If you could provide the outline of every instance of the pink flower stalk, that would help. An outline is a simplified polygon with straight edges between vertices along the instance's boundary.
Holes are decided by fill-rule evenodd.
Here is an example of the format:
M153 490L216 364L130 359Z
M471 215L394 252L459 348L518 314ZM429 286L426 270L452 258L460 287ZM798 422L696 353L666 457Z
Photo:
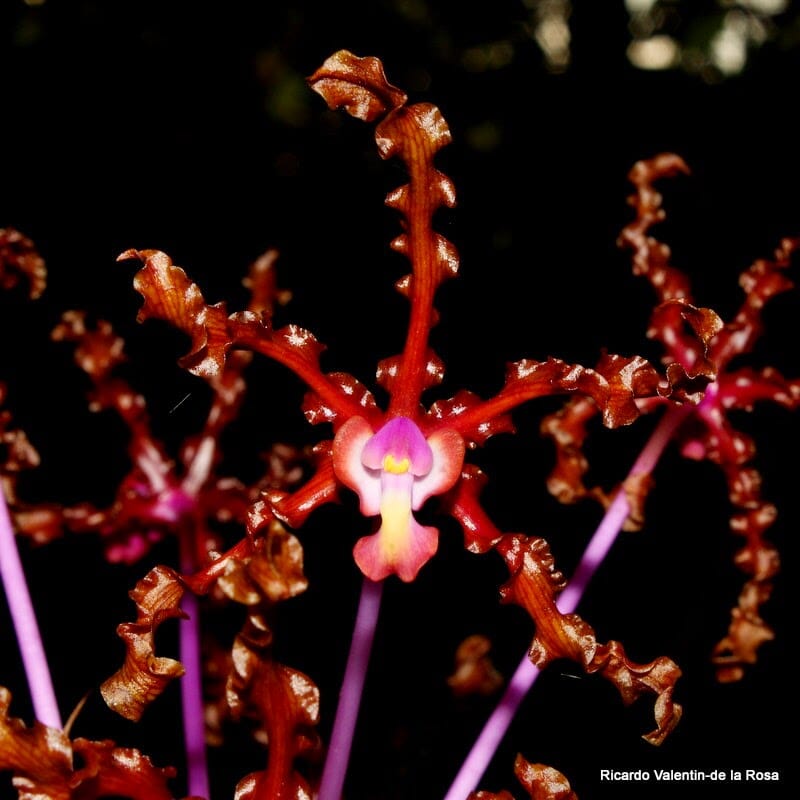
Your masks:
M62 724L51 676L31 597L17 548L15 534L6 504L4 494L0 491L0 577L15 629L36 718L49 728L62 729Z

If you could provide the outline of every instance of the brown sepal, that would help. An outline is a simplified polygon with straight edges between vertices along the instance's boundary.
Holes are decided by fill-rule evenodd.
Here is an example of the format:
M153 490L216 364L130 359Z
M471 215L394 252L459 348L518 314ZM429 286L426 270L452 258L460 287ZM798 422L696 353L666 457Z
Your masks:
M627 357L605 354L596 370L550 358L545 363L525 359L510 365L507 372L506 383L499 395L504 396L524 395L525 399L563 393L576 393L591 397L602 415L603 424L611 428L629 424L640 415L634 399L655 395L659 381L658 374L651 364L639 356Z
M427 345L430 330L439 320L433 305L434 296L442 281L457 275L459 263L458 253L452 243L432 229L433 215L439 208L455 206L455 190L451 180L432 165L437 152L452 141L450 131L438 108L429 103L400 107L388 115L376 128L376 141L381 158L399 157L405 164L410 180L387 195L386 204L404 217L404 231L391 242L392 249L408 258L413 271L396 282L397 290L410 300L411 317L404 350L400 356L384 360L378 370L378 380L391 394L391 413L416 416L421 392L441 381L444 373L443 363Z
M19 719L7 716L12 694L5 688L0 686L0 771L12 771L13 782L19 793L20 800L72 800L69 784L72 773L72 751L68 736L62 731L50 728L36 721L30 728Z
M793 255L800 246L800 238L783 238L775 251L773 259L757 259L740 277L740 285L745 293L745 300L733 320L725 326L716 341L713 356L721 363L725 364L736 355L740 355L750 351L763 329L761 318L764 306L775 296L792 288L794 284L786 275L786 270L791 266Z
M263 725L269 745L268 764L265 770L249 775L237 785L235 800L260 800L267 797L276 800L298 800L314 796L309 784L293 765L297 757L316 758L320 752L320 742L315 729L319 716L319 691L310 679L302 673L274 661L271 654L272 635L256 618L251 617L242 632L236 637L232 651L234 669L229 677L227 691L228 703L235 718L245 712L256 714Z
M776 370L769 368L759 371L745 368L724 374L719 379L719 392L714 402L721 413L706 414L701 422L693 420L683 428L680 439L683 455L693 458L705 458L721 466L726 477L730 502L734 508L730 521L731 531L745 539L744 546L735 554L735 564L748 578L732 611L727 635L714 647L712 659L720 681L731 682L742 678L747 665L755 663L758 647L774 637L773 632L760 616L760 608L768 599L772 590L772 580L780 568L779 553L764 536L777 517L777 508L763 498L761 475L750 463L755 455L755 444L750 437L733 428L724 412L730 408L751 409L754 403L761 400L770 400L790 409L796 408L800 399L797 381L787 381Z
M505 383L500 392L491 399L452 407L440 406L441 421L431 429L450 427L472 441L479 440L480 430L490 430L493 425L507 426L508 422L503 418L511 410L532 399L560 394L575 394L591 397L602 416L603 423L608 427L616 427L629 424L640 415L636 399L658 397L660 380L658 373L651 364L639 356L627 357L605 354L595 370L569 363L552 357L543 362L526 359L508 365Z
M319 710L319 692L306 675L274 661L272 649L273 633L267 618L275 605L305 591L307 583L303 570L303 554L300 542L264 509L264 521L260 528L267 526L266 532L254 538L249 554L228 560L217 584L223 594L248 608L248 619L235 641L229 657L218 654L213 658L218 672L227 667L224 697L207 697L207 717L212 723L212 733L218 732L226 718L250 718L256 721L255 738L268 746L268 764L265 770L247 776L237 785L236 798L258 800L265 798L291 798L295 800L312 796L309 784L294 767L296 757L316 758L320 751L320 743L314 727L317 723ZM222 690L221 674L217 674L214 686Z
M600 487L585 487L584 478L590 467L582 447L588 435L588 423L598 415L598 408L589 397L578 396L571 399L559 410L543 419L540 428L541 433L552 440L555 448L556 463L547 479L547 489L562 504L572 504L586 498L596 499L605 509L610 503L614 495L604 492Z
M636 219L624 228L618 240L619 246L626 246L634 251L633 262L634 274L645 276L656 291L660 302L681 299L691 302L690 286L685 275L670 265L671 252L669 247L650 236L650 228L666 218L662 206L662 196L652 185L659 179L689 173L689 168L679 156L671 153L662 153L651 159L636 162L627 176L636 188L636 194L629 197L629 203L636 209Z
M342 108L351 115L366 122L372 122L392 110L404 105L407 99L406 94L387 81L381 61L374 57L361 58L346 50L340 50L328 58L318 70L307 79L310 88L322 96L330 108L335 110Z
M120 624L116 631L123 640L126 648L126 656L122 667L101 685L101 693L108 706L127 719L139 721L147 705L158 697L172 680L183 675L184 669L180 662L167 657L160 657L155 654L155 632L162 623L169 619L183 617L179 604L185 589L177 573L165 566L156 566L139 582L129 595L137 607L137 622Z
M145 453L153 466L157 460L161 469L166 471L171 466L159 445L152 439L144 397L133 389L127 382L112 375L114 369L125 362L124 340L115 334L110 323L99 319L94 326L87 325L86 312L73 310L64 313L59 323L51 333L52 340L75 343L74 359L76 364L88 374L94 386L90 399L90 410L114 409L131 430L130 454L134 463Z
M218 581L219 588L234 601L249 606L253 606L263 602L265 598L272 604L297 596L306 590L308 583L303 571L303 550L297 538L286 531L279 521L273 520L269 525L266 533L254 542L252 555L245 559L229 562L223 575Z
M359 58L346 51L340 51L327 60L308 80L311 87L321 94L331 108L343 108L350 114L368 122L376 122L375 139L380 156L385 159L397 157L404 161L411 180L387 195L386 203L404 217L404 231L392 241L391 248L409 258L413 271L399 280L395 286L411 302L411 317L403 354L383 360L378 370L378 381L390 394L390 415L417 417L421 392L442 380L443 364L427 345L430 329L438 321L432 300L441 281L458 273L458 255L454 246L443 236L432 230L433 214L442 206L452 207L455 203L455 191L451 180L432 166L435 154L452 140L450 131L439 109L428 103L406 106L406 95L387 81L380 60L373 58Z
M23 278L28 283L28 294L30 299L36 299L40 297L46 287L46 279L47 275L44 261L38 252L32 240L13 228L0 229L0 289L10 289L18 285Z
M240 350L228 354L223 369L215 375L208 376L209 383L214 391L214 400L208 416L203 435L216 438L224 427L236 417L245 392L246 387L242 372L252 359L252 353ZM275 264L278 257L277 250L269 249L252 263L247 276L242 280L242 284L249 290L250 294L247 310L266 319L271 319L277 305L285 305L291 298L291 292L277 288ZM190 459L184 459L185 464Z
M555 570L553 560L546 542L541 539L509 534L504 536L496 548L505 561L511 578L500 590L503 602L512 602L524 607L537 626L529 655L533 663L541 667L558 658L568 658L581 664L588 674L598 672L618 689L624 703L629 704L645 693L656 694L655 711L656 729L642 737L652 744L660 744L680 720L681 707L672 700L674 685L682 672L670 659L663 657L644 665L629 662L620 643L612 641L606 645L598 644L593 629L576 614L561 614L554 599L564 584L563 575Z
M134 278L134 287L145 299L137 318L141 322L151 318L166 320L191 338L191 351L179 362L194 374L208 379L222 370L226 355L232 343L228 327L228 317L224 303L208 307L198 286L190 281L185 272L174 264L165 253L154 250L137 251L132 249L122 253L117 260L139 259L144 265Z
M598 672L616 687L627 706L646 693L656 694L654 713L657 728L642 737L652 745L660 745L679 722L683 708L673 700L674 687L681 674L679 667L669 658L662 656L647 664L638 664L629 660L621 643L613 640L605 644L597 644L592 659L584 665L588 674Z
M152 317L167 321L191 338L191 351L178 362L191 372L209 381L213 388L227 361L232 347L256 351L286 366L304 381L326 407L330 407L337 416L351 416L361 413L361 409L338 384L320 372L319 358L325 347L307 330L291 324L275 331L266 309L242 311L228 315L225 304L207 305L197 285L191 282L184 271L173 264L166 254L153 250L129 250L119 255L118 260L139 259L144 265L134 278L134 286L145 299L138 316L140 322ZM236 366L237 372L247 359Z
M320 754L321 745L315 730L319 713L319 691L306 675L274 661L271 654L272 634L258 615L250 617L244 629L235 639L232 654L232 669L228 677L226 692L228 709L234 720L245 715L257 718L259 726L254 735L269 747L267 769L248 776L237 785L235 800L257 800L268 798L299 800L312 796L309 784L294 767L295 758L302 756L313 760Z
M147 757L135 749L117 747L112 740L95 741L79 738L71 742L64 731L46 727L37 721L29 728L21 720L7 716L11 695L4 687L0 687L0 771L10 771L19 800L98 800L111 795L139 800L175 800L167 785L167 780L176 774L173 768L156 768ZM74 770L74 755L79 757L82 766Z
M167 254L153 250L129 250L119 255L118 260L139 259L144 265L134 278L134 286L145 299L138 316L139 322L153 317L167 321L191 338L191 351L180 360L181 365L200 377L210 379L219 374L223 368L228 352L235 342L259 350L299 370L307 369L319 375L318 358L324 348L311 333L295 325L290 325L278 330L272 330L270 317L263 311L258 312L250 310L228 315L225 304L207 305L198 286L190 281L183 269L174 265Z
M572 790L568 780L563 774L556 769L539 763L530 763L520 755L516 756L514 769L516 777L528 793L532 800L578 800L577 796Z
M531 763L518 754L515 760L514 771L518 780L532 800L578 800L565 776L556 769L543 764ZM497 793L485 791L480 791L470 794L468 800L514 800L513 795L504 789Z
M175 768L157 768L149 758L136 749L117 747L112 740L94 741L78 738L73 743L73 750L85 764L73 774L70 784L74 788L71 800L92 800L110 796L124 797L133 800L175 800L166 782L176 774ZM183 800L199 800L199 798L186 798Z
M660 388L660 394L673 400L698 403L706 386L716 379L719 365L710 354L713 340L724 327L722 320L712 309L698 308L680 299L663 302L654 309L647 334L651 338L657 338L668 345L666 354L662 360L667 366L667 388Z
M745 672L745 667L756 663L758 651L761 645L774 639L774 632L760 616L760 608L769 598L772 588L771 583L755 580L751 580L746 582L739 597L737 606L732 609L730 622L727 634L713 649L712 661L716 669L717 679L721 682L733 682L743 679Z
M772 592L772 580L781 567L778 551L763 537L778 515L774 505L764 500L761 493L761 476L755 468L723 463L728 483L730 501L737 508L731 519L731 531L745 539L745 545L735 554L734 561L738 568L750 577L745 583L733 608L727 633L714 647L712 661L716 668L718 681L725 682L739 681L744 675L746 666L756 663L758 650L762 644L774 638L774 632L760 615L761 606L766 603Z
M561 503L572 504L587 498L595 500L607 509L621 487L626 494L629 510L622 529L628 531L640 530L644 523L644 507L647 496L653 485L653 479L648 475L643 474L627 478L617 490L606 492L599 486L587 487L583 480L590 467L583 451L583 445L588 434L587 425L597 415L598 409L589 397L575 397L555 413L544 418L541 427L542 434L552 439L555 446L556 464L547 479L547 489Z

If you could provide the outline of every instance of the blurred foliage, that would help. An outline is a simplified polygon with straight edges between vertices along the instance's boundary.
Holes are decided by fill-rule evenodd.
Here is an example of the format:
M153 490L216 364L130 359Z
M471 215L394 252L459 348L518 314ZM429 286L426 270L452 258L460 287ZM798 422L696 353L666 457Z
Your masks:
M633 65L646 69L680 68L710 82L741 74L763 48L780 51L796 48L800 42L800 13L789 0L624 0L630 15L630 30L633 38L627 52Z

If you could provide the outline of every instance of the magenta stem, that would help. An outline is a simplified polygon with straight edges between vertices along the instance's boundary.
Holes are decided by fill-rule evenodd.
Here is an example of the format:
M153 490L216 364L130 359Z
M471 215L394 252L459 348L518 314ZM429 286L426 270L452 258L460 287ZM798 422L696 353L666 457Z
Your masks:
M193 593L187 592L182 599L181 608L189 617L180 621L179 657L185 669L181 682L182 716L186 759L188 795L206 798L210 796L205 737L205 723L202 684L202 667L198 599ZM192 574L195 569L190 537L183 531L181 537L180 567L183 574Z
M0 572L22 659L36 719L48 727L59 730L63 728L52 680L30 594L16 543L16 538L2 489L0 487Z
M374 582L364 577L355 625L329 747L322 775L318 800L340 800L342 793L371 651L380 608L383 586L383 582Z
M520 662L499 703L487 721L445 796L445 800L465 800L476 788L507 731L522 701L540 675L540 670L530 662L526 654ZM630 511L630 507L625 492L621 489L613 500L586 548L571 580L558 599L557 606L562 615L574 612L594 574L609 552ZM691 407L681 406L670 409L661 419L628 473L628 479L652 473L667 444L677 428L691 411Z

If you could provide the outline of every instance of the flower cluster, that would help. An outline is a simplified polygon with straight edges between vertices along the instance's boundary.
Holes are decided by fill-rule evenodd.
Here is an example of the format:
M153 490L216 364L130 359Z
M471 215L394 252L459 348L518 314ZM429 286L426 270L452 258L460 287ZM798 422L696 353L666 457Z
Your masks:
M652 226L664 219L661 196L654 186L655 181L689 171L683 160L674 154L664 154L636 164L629 176L637 191L630 199L637 216L622 232L619 244L634 251L634 273L645 277L654 289L659 303L652 316L647 336L660 342L665 351L664 364L680 364L685 370L713 370L715 376L673 436L683 456L697 460L706 459L722 468L734 510L730 522L731 531L745 539L744 546L735 554L735 563L748 577L733 611L728 633L716 646L713 657L721 682L741 680L747 665L756 663L758 647L774 635L760 615L760 606L768 599L779 564L778 552L763 537L776 518L776 507L761 496L761 476L753 463L757 451L753 438L735 428L729 412L752 411L756 402L770 401L793 411L800 403L800 379L787 380L773 367L754 369L748 366L731 367L733 360L751 352L763 329L762 312L768 300L794 286L786 274L800 239L784 239L771 259L759 259L741 275L740 283L746 297L731 322L715 325L707 348L698 349L696 339L685 332L685 304L693 302L688 277L670 264L671 250L649 233ZM612 497L599 486L585 487L583 478L590 467L582 449L589 422L598 410L580 397L543 422L542 430L554 440L558 462L548 481L549 489L563 502L572 503L589 496L607 505ZM631 529L642 527L644 501L653 482L645 481L626 488L637 510L628 522ZM663 398L653 397L638 403L643 415L654 412L666 405Z
M209 796L204 760L205 743L222 744L228 721L247 721L256 740L267 747L267 764L238 780L235 800L339 799L384 581L413 582L439 550L440 526L423 523L434 512L457 521L469 553L497 555L508 574L500 599L525 609L535 627L527 658L537 669L564 658L613 684L625 704L651 697L656 726L643 738L659 746L679 723L682 709L673 696L681 669L666 655L641 664L628 657L620 641L599 642L592 626L562 603L566 581L543 538L499 529L479 497L489 478L469 457L495 435L513 433L512 411L534 399L567 396L565 408L544 420L543 429L556 443L556 465L548 486L565 503L592 496L608 507L625 503L621 520L640 528L654 459L631 476L616 495L584 484L589 465L582 448L594 416L612 429L664 407L668 423L657 447L674 437L689 458L708 458L723 468L736 511L731 527L746 538L736 563L749 575L729 630L714 656L723 681L736 679L771 633L758 614L777 569L777 553L763 538L775 511L761 496L752 442L728 423L725 412L767 398L793 409L800 401L800 381L787 381L774 370L729 369L733 356L749 351L760 330L760 308L768 298L791 287L785 273L797 242L785 240L772 261L758 261L742 278L748 299L732 323L724 324L712 310L694 306L686 279L669 264L670 252L649 234L664 213L653 181L686 169L678 157L663 155L633 168L635 218L620 240L634 251L635 272L648 278L659 296L649 333L666 347L661 369L643 358L606 353L594 369L552 358L509 363L501 390L486 399L467 389L427 402L444 378L444 364L428 343L438 317L434 301L441 284L459 272L457 249L433 225L438 211L455 206L455 186L433 163L452 136L437 106L409 103L405 93L388 82L379 61L339 51L308 80L329 105L373 125L380 157L401 160L410 180L387 195L386 204L400 215L402 230L390 246L410 263L410 272L395 283L411 308L403 351L378 363L376 376L385 404L351 374L323 371L323 346L310 331L294 324L276 327L273 318L290 297L276 286L274 250L256 260L245 282L252 297L246 309L230 313L225 303L209 304L196 283L161 250L127 250L118 260L140 262L133 284L144 300L138 320L162 319L187 336L192 345L179 364L209 384L212 402L202 428L172 457L152 432L144 397L117 373L125 358L123 342L105 320L91 325L83 312L66 312L52 338L74 343L76 362L92 380L91 409L115 411L129 429L130 468L109 507L28 505L17 496L14 475L37 462L36 452L3 411L0 432L8 454L1 474L15 529L41 545L66 533L98 533L108 561L138 564L166 537L177 540L178 564L153 566L131 592L137 618L117 628L126 650L123 664L100 688L109 707L136 721L176 678L181 678L189 795ZM278 660L275 620L280 604L306 592L301 531L311 513L353 492L373 531L352 545L353 559L363 575L362 599L342 694L326 758L318 730L320 695L312 678ZM106 741L71 740L69 727L50 717L28 727L8 714L9 693L0 692L0 769L9 770L21 798L174 798L166 782L175 772L157 768L143 754ZM311 451L279 443L265 456L268 471L255 482L220 474L221 434L238 415L245 390L245 371L255 353L285 366L308 388L301 407L308 422L331 430ZM44 265L30 242L11 230L0 232L0 278L5 287L27 279L34 297L44 288ZM502 680L487 657L489 642L473 636L459 650L452 691L492 693ZM559 771L518 757L514 771L530 798L570 800L576 796ZM230 603L240 610L238 634L220 642L201 624ZM182 619L180 659L162 655L158 628L171 619ZM509 800L511 793L471 795L477 800ZM586 586L579 569L571 586Z

